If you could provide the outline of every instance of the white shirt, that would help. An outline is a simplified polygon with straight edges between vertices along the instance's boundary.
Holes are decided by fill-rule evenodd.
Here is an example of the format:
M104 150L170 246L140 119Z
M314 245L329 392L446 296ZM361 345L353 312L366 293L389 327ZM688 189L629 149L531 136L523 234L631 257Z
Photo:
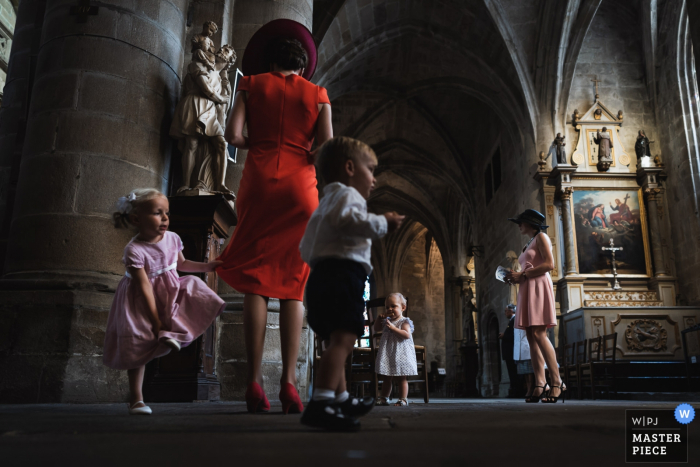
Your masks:
M515 328L514 331L514 345L513 360L529 360L531 359L529 343L526 336L526 331L521 329Z
M362 264L368 275L372 272L371 259L371 250L372 240L378 239L387 234L388 224L384 216L367 213L367 202L358 191L339 182L335 182L326 186L323 191L324 195L309 221L299 247L302 259L313 268L321 260L327 258L348 259Z

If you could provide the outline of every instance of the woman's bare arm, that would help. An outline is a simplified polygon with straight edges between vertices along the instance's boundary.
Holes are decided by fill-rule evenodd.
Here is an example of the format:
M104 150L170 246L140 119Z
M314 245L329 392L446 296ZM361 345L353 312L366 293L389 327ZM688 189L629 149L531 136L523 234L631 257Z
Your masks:
M537 247L540 254L544 260L543 263L538 266L526 271L526 277L536 277L548 273L554 269L554 261L553 259L551 242L548 235L541 231L537 236Z
M318 148L319 147L333 137L332 116L331 108L330 104L319 104L320 110L317 122L316 135L315 141Z
M248 149L248 138L243 135L243 131L246 121L247 91L238 91L236 93L232 111L224 136L227 142L239 149Z

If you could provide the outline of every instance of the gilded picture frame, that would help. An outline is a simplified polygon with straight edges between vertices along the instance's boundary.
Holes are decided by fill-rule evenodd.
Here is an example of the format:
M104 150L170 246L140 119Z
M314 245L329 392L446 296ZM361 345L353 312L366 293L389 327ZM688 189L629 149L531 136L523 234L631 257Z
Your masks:
M586 277L612 277L611 252L603 251L602 247L609 247L609 240L613 237L616 247L623 247L622 251L616 252L618 278L648 278L652 276L652 270L646 213L641 188L623 188L576 188L570 199L571 222L574 227L575 259L579 275Z

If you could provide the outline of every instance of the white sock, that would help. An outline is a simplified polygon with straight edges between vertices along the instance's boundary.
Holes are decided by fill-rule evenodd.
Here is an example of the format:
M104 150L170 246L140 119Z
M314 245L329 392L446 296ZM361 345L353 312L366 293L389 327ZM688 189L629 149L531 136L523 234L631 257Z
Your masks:
M313 393L312 400L317 401L332 401L335 397L335 391L328 389L316 388Z
M337 403L342 403L346 401L349 397L349 392L347 391L345 391L341 393L336 395L335 398L334 402Z

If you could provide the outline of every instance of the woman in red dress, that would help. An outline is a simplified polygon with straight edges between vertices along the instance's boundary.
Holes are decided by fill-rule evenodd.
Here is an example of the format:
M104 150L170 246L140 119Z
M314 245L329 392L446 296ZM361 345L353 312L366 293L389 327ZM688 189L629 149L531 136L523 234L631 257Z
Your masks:
M224 263L217 271L220 277L238 291L245 294L243 315L248 367L247 407L250 412L269 411L269 403L262 387L263 381L261 367L269 297L280 298L280 335L283 365L280 395L284 412L301 413L303 406L296 390L296 365L304 314L303 295L310 269L302 260L299 251L299 244L311 215L318 205L314 154L310 152L314 139L318 146L333 136L330 103L325 89L308 82L316 66L316 48L311 34L302 24L289 20L276 20L265 25L250 40L243 61L244 76L238 86L231 117L225 133L226 140L235 147L249 150L237 196L238 224L226 249L218 259ZM247 123L248 137L242 133Z

